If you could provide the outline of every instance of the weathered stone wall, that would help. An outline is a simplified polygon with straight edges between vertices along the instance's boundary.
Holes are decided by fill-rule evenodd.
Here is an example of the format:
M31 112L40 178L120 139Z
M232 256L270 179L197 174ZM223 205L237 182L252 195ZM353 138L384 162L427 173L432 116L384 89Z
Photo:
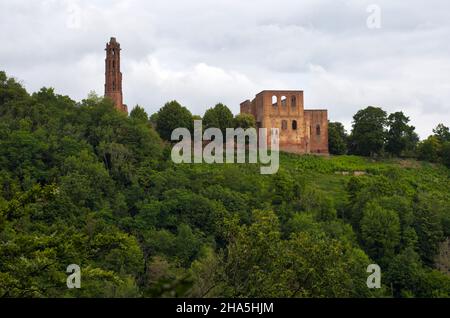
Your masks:
M127 112L127 106L123 104L122 85L122 74L120 70L120 53L121 49L119 44L113 36L108 44L107 42L105 50L106 51L105 68L105 97L109 97L113 101L116 108L122 111Z
M327 110L305 110L305 114L306 124L309 130L309 153L328 154L328 121Z
M304 110L304 104L303 91L293 90L266 90L259 93L251 102L247 100L240 104L240 109L241 113L248 113L254 116L257 124L257 128L279 128L280 146L280 150L288 152L301 153L317 153L328 154L328 127L327 110L312 111ZM311 135L311 125L320 125L320 135ZM266 142L270 144L270 136Z

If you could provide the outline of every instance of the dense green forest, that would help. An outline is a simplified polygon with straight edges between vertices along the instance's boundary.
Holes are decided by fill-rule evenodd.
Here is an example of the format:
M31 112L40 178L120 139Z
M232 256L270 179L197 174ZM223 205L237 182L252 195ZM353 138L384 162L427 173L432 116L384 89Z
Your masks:
M375 128L367 130L373 135L364 138L364 125L357 126L349 137L337 123L330 125L330 145L335 153L356 153L367 157L348 155L321 157L280 154L280 170L274 175L260 175L258 164L174 164L170 159L170 145L167 141L167 132L181 120L189 127L193 118L187 109L172 101L149 118L142 108L136 107L129 116L115 110L110 101L92 95L81 102L56 94L53 89L45 88L31 95L16 81L0 71L0 297L443 297L450 297L450 276L437 269L446 246L443 242L450 236L450 170L445 167L445 126L427 141L420 143L406 122L399 114L391 117L371 108L357 116L372 124L380 118L391 125L381 145ZM252 126L252 119L245 116L234 117L220 104L205 113L205 120L219 126ZM380 265L382 272L382 289L370 289L366 286L367 266L373 263ZM79 264L81 268L81 289L68 289L66 267L70 264ZM413 153L420 157L429 154L434 151L428 161L397 158ZM364 144L361 140L371 140L371 145Z

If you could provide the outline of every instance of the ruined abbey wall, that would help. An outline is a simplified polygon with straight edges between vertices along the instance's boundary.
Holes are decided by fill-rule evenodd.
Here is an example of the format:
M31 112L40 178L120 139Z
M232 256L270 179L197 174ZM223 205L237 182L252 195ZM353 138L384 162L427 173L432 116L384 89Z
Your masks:
M295 153L309 153L328 154L328 125L327 110L304 110L304 104L303 91L281 90L265 90L256 95L252 101L248 100L244 101L240 106L241 113L247 113L251 114L255 117L257 128L279 128L280 150ZM268 136L268 145L270 140Z

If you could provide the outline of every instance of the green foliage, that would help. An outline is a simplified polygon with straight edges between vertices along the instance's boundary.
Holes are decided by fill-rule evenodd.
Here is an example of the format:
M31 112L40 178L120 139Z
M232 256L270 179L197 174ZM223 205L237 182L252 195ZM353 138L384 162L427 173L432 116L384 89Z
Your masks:
M149 117L149 120L151 124L154 128L156 128L158 115L158 112L154 113Z
M143 123L147 123L149 119L148 116L148 115L143 108L138 105L136 105L132 110L130 113L130 117L135 120Z
M256 127L256 123L254 115L243 113L236 115L234 119L234 128L244 128L242 129L254 128Z
M364 265L368 260L366 256L359 251L330 238L320 232L310 233L300 232L295 234L288 240L282 240L278 220L272 212L254 211L255 222L250 226L243 226L238 229L236 234L228 249L225 265L225 280L229 286L230 296L237 297L346 297L353 296L364 290L362 286L364 282L358 279L364 274Z
M444 274L437 271L424 268L420 261L419 255L411 248L407 248L399 254L395 256L389 266L386 276L391 283L393 296L398 297L450 297L450 278Z
M418 135L414 131L416 127L408 126L409 118L404 115L403 112L396 112L389 115L388 119L388 123L389 129L387 135L386 151L396 156L400 156L407 150L410 155L414 153L417 143L419 140Z
M0 71L0 297L343 297L449 297L449 278L434 268L442 241L450 235L450 171L442 165L410 160L368 158L355 156L314 157L281 153L279 173L269 176L260 174L258 164L219 165L197 164L175 165L167 158L170 152L154 129L155 125L163 138L168 139L173 128L184 127L191 128L194 117L176 102L168 103L149 119L142 107L134 108L129 117L115 109L111 102L91 93L81 104L46 87L30 95L13 79ZM240 116L234 120L225 106L221 105L209 111L211 123L220 128L252 125L250 117ZM382 266L382 289L368 290L366 267L375 261ZM67 289L66 283L68 264L80 264L82 273L82 289ZM441 126L433 139L437 141L436 161L443 162L446 152L445 129ZM362 132L367 118L361 114L357 131Z
M438 251L438 246L440 242L444 240L442 217L445 215L444 209L448 209L448 202L444 199L439 198L438 193L428 192L430 193L419 193L416 199L414 212L415 216L414 227L418 236L418 246L420 254L426 264L431 265L434 263L434 259Z
M353 116L353 129L350 137L351 149L352 153L357 155L370 156L379 155L383 149L386 137L386 133L385 128L387 120L385 111L377 107L370 106L362 110L360 110Z
M400 223L399 218L396 212L391 210L387 210L374 203L368 203L364 209L361 221L361 238L366 249L371 257L378 261L383 260L383 258L390 258L394 256L396 247L398 247L400 240Z
M186 128L191 130L193 126L192 115L188 109L182 106L176 101L172 101L167 103L158 111L156 119L156 129L161 137L162 139L170 141L171 139L171 135L173 130L177 128Z
M425 140L418 144L418 159L423 160L431 162L439 162L439 160L441 149L441 144L436 136L430 136Z
M226 128L234 128L234 119L232 113L227 106L221 103L217 103L214 108L211 108L206 111L203 117L203 124L205 128L219 128L222 132L225 136Z
M419 159L424 160L431 162L438 163L442 163L448 167L450 167L450 135L449 128L443 125L444 124L439 124L433 131L434 135L429 136L428 138L420 143L417 150Z
M442 142L450 142L450 129L441 123L439 124L438 124L436 128L433 129L433 132L436 137Z
M328 144L330 154L339 155L347 154L348 137L345 130L344 126L339 122L328 122Z
M449 168L450 168L450 142L447 142L443 144L441 152L442 156L442 163Z
M28 97L28 94L24 88L13 78L8 78L4 71L0 71L0 105L4 105L11 101L19 101Z

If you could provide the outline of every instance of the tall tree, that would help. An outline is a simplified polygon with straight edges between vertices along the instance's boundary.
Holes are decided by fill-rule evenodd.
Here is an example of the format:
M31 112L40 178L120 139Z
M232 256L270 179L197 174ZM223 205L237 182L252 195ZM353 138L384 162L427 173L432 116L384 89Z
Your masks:
M347 150L348 136L342 123L338 122L329 122L328 128L328 132L329 152L332 154L339 155L346 154Z
M400 222L398 214L394 211L385 209L374 203L368 203L364 209L363 216L360 226L361 228L361 237L368 254L376 260L380 260L385 257L388 258L394 256L395 249L400 242Z
M433 132L436 137L442 142L450 142L450 129L446 126L441 123L439 124L438 124L436 128L433 129Z
M414 150L418 141L418 136L414 131L416 127L408 125L409 117L405 116L402 112L396 112L389 115L388 120L388 125L389 129L387 133L387 137L386 150L391 154L396 156L400 156L403 152L409 148L409 150Z
M386 134L385 126L387 122L386 113L385 111L378 107L369 106L369 107L358 111L353 118L353 128L350 139L351 149L352 153L365 156L373 156L381 153L385 144Z
M172 131L177 128L185 128L192 129L192 115L188 109L182 106L175 100L165 104L158 112L156 120L156 129L160 135L164 140L170 140L171 138Z
M138 105L136 105L130 113L130 116L131 118L140 122L147 123L148 121L148 115L145 111L144 108Z
M23 98L28 96L28 94L21 84L17 82L14 78L8 78L4 71L0 71L0 106L10 100L19 99Z
M227 106L221 103L217 103L214 108L211 108L206 111L203 118L203 125L207 128L219 128L224 135L227 128L233 128L234 126L233 114L232 113Z
M414 208L415 219L414 223L414 227L418 235L419 242L419 253L426 264L431 265L434 263L435 257L439 249L439 243L444 240L444 235L442 223L442 216L444 215L444 211L448 209L448 204L439 199L439 197L434 193L427 193L423 194L419 194L415 201L417 201Z

